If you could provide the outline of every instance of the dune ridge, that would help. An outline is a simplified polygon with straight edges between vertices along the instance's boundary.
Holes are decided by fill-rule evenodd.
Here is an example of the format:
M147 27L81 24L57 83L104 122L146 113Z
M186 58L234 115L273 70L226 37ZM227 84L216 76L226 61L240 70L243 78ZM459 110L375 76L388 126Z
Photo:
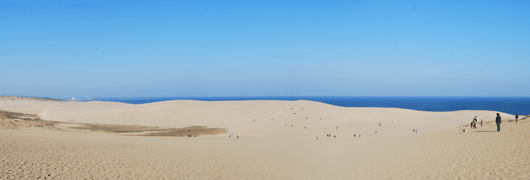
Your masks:
M221 101L217 102L182 100L174 100L136 105L112 102L67 102L45 101L0 101L0 109L30 114L36 114L43 119L65 122L131 125L167 127L176 128L176 127L205 126L219 128L226 128L230 131L241 133L251 136L263 136L276 131L276 127L284 124L296 126L296 128L305 127L311 130L333 127L350 128L354 131L365 134L371 131L364 131L365 128L354 128L359 124L371 124L375 123L392 124L398 126L383 132L397 134L406 133L411 129L420 129L424 132L428 132L453 129L461 125L469 123L475 115L480 119L493 120L497 112L489 111L465 111L443 112L430 112L393 108L345 108L317 102L301 100L297 101ZM514 117L511 115L501 113L504 117Z
M346 108L308 101L233 101L225 102L171 101L137 105L108 102L10 101L0 101L0 110L19 113L34 114L33 119L54 121L60 130L31 126L14 129L0 129L0 179L207 179L412 179L527 179L530 175L529 137L530 123L525 115L516 124L512 115L501 113L503 120L501 132L496 132L495 124L487 123L475 129L468 128L468 133L462 132L475 116L490 123L497 112L485 111L428 112L393 108ZM191 126L204 126L227 129L220 134L199 136L194 138L148 136L118 136L114 133L104 133L93 131L76 131L71 124L90 124L96 127L132 126L170 128L183 128ZM418 133L411 131L417 129Z

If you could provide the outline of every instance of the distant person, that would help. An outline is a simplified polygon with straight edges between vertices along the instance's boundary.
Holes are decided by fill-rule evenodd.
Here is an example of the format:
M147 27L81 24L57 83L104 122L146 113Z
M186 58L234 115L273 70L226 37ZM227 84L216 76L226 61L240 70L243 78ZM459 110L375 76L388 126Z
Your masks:
M316 136L316 140L318 140L318 136Z
M381 126L381 123L379 123L378 126Z
M497 116L495 121L497 125L497 132L500 132L500 124L502 123L501 118L499 113L496 114Z
M417 129L416 128L415 133L418 133Z
M412 132L413 132L414 134L415 130L414 128Z
M239 135L237 135L237 139L239 139Z
M375 134L377 134L377 131L375 131Z
M354 134L354 137L356 137L356 134Z
M481 118L481 126L483 126L483 120Z
M477 116L475 116L474 120L473 118L474 126L475 130L477 128L476 125L478 121Z
M519 113L515 116L516 122L517 124L518 121Z

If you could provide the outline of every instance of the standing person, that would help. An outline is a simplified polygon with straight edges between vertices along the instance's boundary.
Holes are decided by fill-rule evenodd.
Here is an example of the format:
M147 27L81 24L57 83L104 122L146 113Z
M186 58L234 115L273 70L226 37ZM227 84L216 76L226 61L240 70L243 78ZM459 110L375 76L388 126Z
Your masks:
M478 121L477 116L475 116L475 118L473 120L474 128L476 129L477 128L476 125Z
M517 124L518 121L519 113L515 116L516 122Z
M497 128L497 132L501 131L500 130L500 125L502 121L501 122L501 118L499 114L500 113L495 114L497 115L496 120Z
M481 118L481 126L483 126L483 120Z

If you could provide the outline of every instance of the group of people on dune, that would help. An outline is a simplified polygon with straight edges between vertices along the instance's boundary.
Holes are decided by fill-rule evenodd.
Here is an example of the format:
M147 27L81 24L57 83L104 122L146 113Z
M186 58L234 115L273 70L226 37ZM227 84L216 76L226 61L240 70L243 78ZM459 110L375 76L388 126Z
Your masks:
M496 113L496 117L495 122L497 126L497 132L500 132L501 127L500 126L502 122L502 119L499 113ZM476 115L475 117L471 123L471 128L476 129L477 127L478 119ZM520 113L516 114L515 119L516 123L518 123L519 114ZM483 126L483 122L482 118L480 122L481 126Z

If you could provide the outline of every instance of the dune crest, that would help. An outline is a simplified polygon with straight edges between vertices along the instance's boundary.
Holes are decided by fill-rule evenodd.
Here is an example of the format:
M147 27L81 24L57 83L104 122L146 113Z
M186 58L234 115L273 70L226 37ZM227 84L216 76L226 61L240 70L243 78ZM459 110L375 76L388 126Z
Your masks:
M317 102L301 100L297 101L217 101L213 102L203 101L177 100L135 105L122 103L108 102L68 102L46 101L0 101L0 109L16 112L31 114L35 114L44 119L65 122L110 124L166 127L171 128L180 128L194 126L205 126L217 128L225 128L229 131L243 133L249 136L270 136L272 132L289 135L289 133L280 133L278 128L286 125L291 125L298 130L303 127L307 134L317 134L326 129L339 126L341 132L348 131L366 134L372 134L376 124L383 123L379 134L406 134L412 129L419 129L423 132L430 132L453 129L470 122L475 115L486 121L494 120L496 111L466 111L444 112L430 112L393 108L348 108L335 106ZM501 112L501 116L510 117L512 116ZM384 129L392 125L392 128ZM365 126L374 128L364 128Z
M528 179L530 163L528 151L530 144L527 140L530 124L526 116L519 119L519 123L515 123L508 114L500 113L503 118L502 129L498 134L492 121L496 112L487 111L428 112L391 108L346 108L308 101L231 101L227 102L171 101L137 105L108 102L76 102L0 100L3 125L33 123L34 126L19 126L8 129L0 129L0 178L15 179L193 179L423 179ZM487 123L465 133L461 132L475 115ZM179 138L186 135L197 138Z

